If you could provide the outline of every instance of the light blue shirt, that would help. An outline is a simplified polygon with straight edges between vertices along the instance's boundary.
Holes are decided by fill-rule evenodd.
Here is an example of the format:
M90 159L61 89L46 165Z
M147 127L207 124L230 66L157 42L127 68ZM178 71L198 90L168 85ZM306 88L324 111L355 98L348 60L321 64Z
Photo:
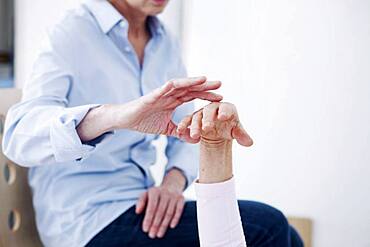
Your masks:
M120 104L130 101L150 92L172 78L185 77L186 73L181 58L178 44L156 17L149 17L149 27L152 36L145 49L144 64L140 66L138 59L127 38L128 23L109 2L100 0L90 0L68 13L51 31L34 65L32 76L24 88L22 102L12 107L7 115L3 145L3 150L7 157L22 166L29 167L29 183L32 188L37 227L44 245L49 246L83 246L112 221L136 203L139 196L155 183L148 168L156 161L156 150L151 143L157 136L144 134L127 130L117 130L112 133L108 133L88 143L81 143L76 131L76 127L90 109L101 104L111 103ZM198 158L197 147L169 136L166 151L168 162L166 170L176 167L183 171L190 185L197 173ZM175 122L193 111L193 104L186 104L176 110L174 117Z

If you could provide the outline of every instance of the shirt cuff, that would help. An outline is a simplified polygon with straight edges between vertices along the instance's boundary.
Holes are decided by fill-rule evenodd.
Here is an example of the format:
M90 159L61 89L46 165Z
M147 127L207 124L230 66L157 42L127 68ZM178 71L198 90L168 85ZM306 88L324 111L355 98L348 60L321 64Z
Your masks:
M177 140L171 144L169 148L171 151L167 153L168 162L166 168L166 173L173 168L180 170L186 178L186 182L185 189L194 181L197 176L199 160L199 149L198 145L185 143L179 140Z
M195 183L195 190L197 198L205 198L222 197L226 195L230 196L234 196L236 194L235 191L235 181L233 176L232 178L226 181L218 183L213 183L207 184L203 183L199 183L198 180Z
M180 171L184 177L185 179L184 191L189 185L189 181L190 183L195 180L193 179L191 175L190 177L189 174L187 172L180 168L175 165L173 166L167 166L167 168L165 172L165 176L166 176L168 172L172 169L176 169Z
M87 105L79 106L77 107L65 108L61 114L59 114L53 122L50 129L50 138L51 144L54 150L55 158L57 162L64 162L76 160L80 160L88 157L89 155L95 148L96 143L90 144L92 143L86 144L82 143L78 134L76 128L90 110L96 107L100 106L100 104L91 104Z

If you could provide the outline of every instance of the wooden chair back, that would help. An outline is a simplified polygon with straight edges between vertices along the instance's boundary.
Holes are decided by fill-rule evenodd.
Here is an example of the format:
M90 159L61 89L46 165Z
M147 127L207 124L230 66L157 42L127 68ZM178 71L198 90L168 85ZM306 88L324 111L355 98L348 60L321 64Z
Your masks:
M17 165L4 156L1 145L3 136L4 123L6 114L10 106L18 102L21 97L21 91L17 89L1 89L0 92L0 247L38 247L42 246L36 227L31 192L27 180L27 169Z

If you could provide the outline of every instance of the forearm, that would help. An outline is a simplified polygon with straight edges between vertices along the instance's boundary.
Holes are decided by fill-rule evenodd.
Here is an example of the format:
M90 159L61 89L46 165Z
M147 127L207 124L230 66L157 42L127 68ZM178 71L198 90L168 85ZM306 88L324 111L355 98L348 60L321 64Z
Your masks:
M77 127L77 132L82 142L84 142L92 140L107 132L112 131L116 129L130 129L134 123L135 116L138 112L137 107L137 103L135 100L124 104L107 104L91 109Z
M95 147L82 144L78 136L76 129L76 123L80 123L89 111L98 105L84 105L68 108L63 105L59 105L52 101L48 102L42 102L26 101L16 105L8 112L5 128L4 143L3 149L6 156L19 164L29 167L44 165L55 164L55 162L67 162L86 157ZM40 153L40 147L44 147Z
M197 198L197 213L199 234L202 247L209 247L221 245L224 246L246 246L245 238L239 212L235 191L234 181L232 178L232 140L226 140L215 143L206 142L202 140L200 146L200 174L198 182L195 186Z
M212 142L201 140L200 145L200 158L199 179L199 183L216 183L223 182L230 179L232 176L232 140L224 140L220 142Z
M77 127L77 132L82 142L89 141L105 133L113 130L116 123L115 115L117 115L118 107L117 105L101 105L101 106L91 109Z

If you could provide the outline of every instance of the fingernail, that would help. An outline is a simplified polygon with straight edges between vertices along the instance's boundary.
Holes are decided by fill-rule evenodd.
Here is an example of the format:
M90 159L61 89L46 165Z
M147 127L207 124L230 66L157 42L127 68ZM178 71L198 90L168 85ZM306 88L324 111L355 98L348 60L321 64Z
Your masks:
M190 135L192 139L196 139L200 136L197 134L194 134Z
M253 139L250 138L250 145L251 147L254 143Z
M153 239L155 238L155 235L152 231L150 234L149 232L149 237Z
M220 114L219 117L220 121L222 119L226 119L227 117L227 115L225 114Z
M148 227L144 226L143 229L144 232L148 232Z

